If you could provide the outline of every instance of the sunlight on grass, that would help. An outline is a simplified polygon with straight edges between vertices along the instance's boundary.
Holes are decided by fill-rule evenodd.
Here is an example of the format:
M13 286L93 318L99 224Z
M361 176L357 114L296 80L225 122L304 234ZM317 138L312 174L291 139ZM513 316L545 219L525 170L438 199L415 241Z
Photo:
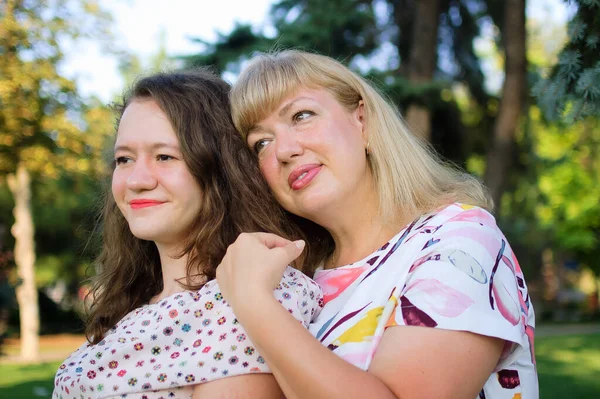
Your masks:
M600 391L600 334L580 335L536 338L536 354L540 385L540 398L547 399L561 398L598 399ZM54 375L62 361L34 365L0 364L0 398L14 398L21 397L25 398L46 397L52 392Z
M598 398L600 390L600 340L600 334L589 335L537 338L535 351L537 359L541 398Z
M53 380L55 373L62 362L57 362L45 363L34 365L20 365L18 364L0 365L0 387L6 387L34 380L45 380L49 379Z

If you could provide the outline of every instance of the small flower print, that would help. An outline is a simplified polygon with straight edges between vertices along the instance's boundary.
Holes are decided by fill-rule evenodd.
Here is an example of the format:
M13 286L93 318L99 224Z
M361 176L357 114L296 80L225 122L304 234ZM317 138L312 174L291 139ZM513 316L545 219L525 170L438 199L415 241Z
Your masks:
M210 325L211 323L211 319L206 318L206 320L205 318L202 322L202 325L205 326L205 327Z
M226 318L224 317L222 317L217 320L218 325L222 325L226 322Z
M80 373L84 370L83 369L82 367L78 367L75 369L76 373Z
M161 353L161 348L158 346L156 346L151 349L152 356L153 355L157 355Z
M195 341L194 340L193 347L195 347L196 348L200 346L202 342L202 341L203 340L199 339Z
M197 318L202 317L203 314L201 310L195 310L194 312L194 316Z
M142 343L137 343L134 345L134 349L137 351L138 351L142 350L144 346L143 345Z
M157 378L158 381L161 382L165 382L167 379L167 375L165 373L161 373Z
M223 352L219 352L221 351L217 352L213 355L213 358L216 360L221 360L223 357Z
M150 320L145 320L143 321L142 321L141 325L145 327L149 326L150 324Z
M131 386L135 386L137 383L137 378L130 378L128 381L128 385Z
M186 382L190 383L195 381L195 378L193 374L190 374L185 377Z
M92 370L91 370L87 372L87 377L90 379L94 379L96 376L96 372Z
M205 347L202 351L203 353L207 353L212 349L210 348L212 347L209 346Z
M229 360L229 364L233 365L237 364L239 359L235 356L231 356Z
M219 341L224 341L226 339L227 335L227 333L223 333L225 334L221 334L219 337Z
M173 309L169 311L169 316L172 318L174 318L178 316L178 311L175 309Z
M205 309L210 310L214 307L213 303L209 301L205 303Z
M180 347L183 342L184 341L178 338L176 338L173 343L174 345Z
M119 377L123 377L126 373L126 370L120 370L117 374Z
M111 369L116 369L118 366L118 362L116 361L111 361L110 363L109 361L108 367Z
M283 299L288 300L292 297L291 296L288 292L284 292L282 295Z
M218 294L217 292L214 296L215 300L220 301L224 298L223 297L221 293L219 292Z
M265 362L263 357L262 356L258 356L257 361L258 362L262 364L266 363Z
M180 353L179 352L176 352L172 353L170 357L172 358L170 359L177 359L175 358L179 357Z
M144 390L148 390L152 388L151 384L149 383L145 383L142 385L142 389Z
M191 328L190 324L187 324L187 323L183 325L181 329L185 332L189 332L191 329Z
M173 331L174 330L170 327L167 327L163 329L163 333L165 336L169 336L172 335Z
M247 355L251 355L254 354L255 350L253 347L249 346L244 349L244 353Z
M246 339L246 335L242 333L240 334L238 334L237 339L238 342L242 342Z

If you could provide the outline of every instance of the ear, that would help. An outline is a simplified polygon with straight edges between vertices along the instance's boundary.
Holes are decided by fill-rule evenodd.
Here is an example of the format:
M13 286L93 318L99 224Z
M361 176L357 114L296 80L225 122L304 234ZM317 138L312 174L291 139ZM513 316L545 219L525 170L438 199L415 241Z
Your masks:
M358 105L355 111L354 110L354 115L356 119L356 121L361 127L361 132L363 139L366 143L368 140L367 133L365 129L365 118L364 101L360 100Z

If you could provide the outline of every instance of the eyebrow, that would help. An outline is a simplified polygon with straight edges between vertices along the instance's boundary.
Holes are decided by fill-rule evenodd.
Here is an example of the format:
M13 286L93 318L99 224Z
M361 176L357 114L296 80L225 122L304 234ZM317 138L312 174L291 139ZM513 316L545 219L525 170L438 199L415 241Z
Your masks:
M149 148L153 150L162 149L170 149L176 151L181 151L179 146L167 143L162 142L158 142L149 146ZM123 151L134 152L132 148L126 145L119 145L114 148L114 152Z

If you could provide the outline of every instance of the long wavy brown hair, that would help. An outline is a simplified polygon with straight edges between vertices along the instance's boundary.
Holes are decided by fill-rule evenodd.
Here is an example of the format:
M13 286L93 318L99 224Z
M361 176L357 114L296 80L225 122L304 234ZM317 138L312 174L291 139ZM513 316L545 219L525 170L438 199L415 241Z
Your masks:
M205 276L207 282L215 277L216 268L229 246L241 232L263 231L270 232L292 239L303 238L300 230L288 221L288 217L272 196L256 165L253 155L236 131L232 121L228 96L230 85L205 68L186 71L156 74L139 79L124 96L121 103L113 106L117 113L117 126L127 106L134 100L154 100L167 116L178 138L185 163L199 184L202 192L201 209L194 222L181 255L188 255L186 281L181 283L186 289L197 290L202 286L194 276ZM100 216L102 243L102 249L96 261L96 276L92 278L92 288L89 294L92 302L86 325L86 337L91 344L99 343L111 328L130 311L149 302L151 298L160 293L163 287L162 273L159 254L154 243L136 238L131 232L124 217L118 208L107 183L103 209Z

